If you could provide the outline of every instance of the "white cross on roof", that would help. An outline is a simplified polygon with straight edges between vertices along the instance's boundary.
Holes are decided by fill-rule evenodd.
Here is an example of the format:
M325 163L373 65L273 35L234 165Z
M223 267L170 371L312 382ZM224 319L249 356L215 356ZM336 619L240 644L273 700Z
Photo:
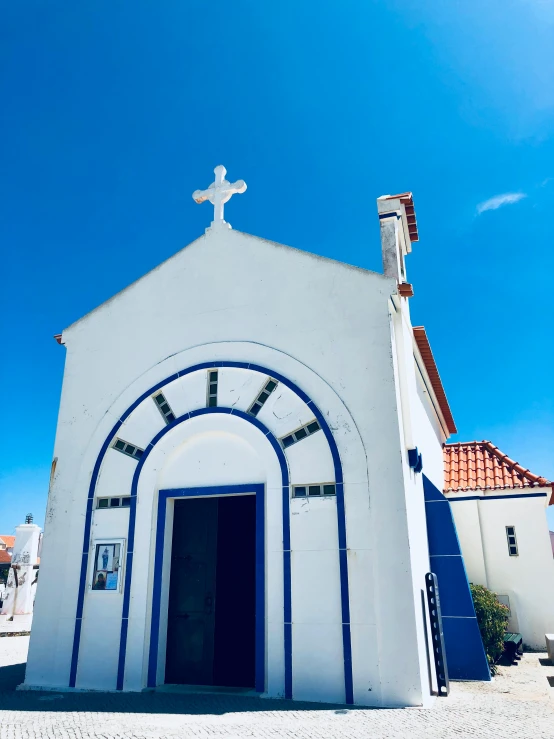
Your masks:
M226 225L229 229L231 226L224 221L224 204L236 193L243 193L247 188L246 183L242 180L231 183L225 179L226 169L222 164L214 168L215 180L206 190L197 190L193 192L192 196L196 203L201 203L208 200L214 205L214 219L211 226Z

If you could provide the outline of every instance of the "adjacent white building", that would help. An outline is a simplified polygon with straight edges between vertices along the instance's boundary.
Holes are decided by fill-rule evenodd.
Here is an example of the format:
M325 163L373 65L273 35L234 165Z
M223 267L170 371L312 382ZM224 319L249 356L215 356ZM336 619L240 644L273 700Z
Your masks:
M374 273L233 230L223 219L223 204L246 184L226 182L224 169L217 168L215 184L193 198L215 204L215 219L205 234L135 283L63 331L59 339L67 353L44 538L40 578L25 686L138 691L169 683L240 685L270 696L382 706L428 705L435 681L424 592L430 564L422 470L430 490L443 488L442 445L456 429L424 331L411 327L405 259L418 235L411 193L378 199L384 274ZM475 655L488 677L481 645Z
M554 503L553 484L543 477L535 475L510 458L489 441L474 442L447 444L444 449L445 475L445 494L451 505L469 581L492 589L510 609L509 630L522 634L524 643L533 648L544 648L545 633L551 633L554 627L554 562L546 516L546 507Z
M16 528L16 533L14 537L4 537L13 550L5 588L2 593L2 604L0 608L0 622L15 621L23 628L28 628L31 623L38 576L39 550L41 528L32 522L32 517L28 516L29 523L20 524Z

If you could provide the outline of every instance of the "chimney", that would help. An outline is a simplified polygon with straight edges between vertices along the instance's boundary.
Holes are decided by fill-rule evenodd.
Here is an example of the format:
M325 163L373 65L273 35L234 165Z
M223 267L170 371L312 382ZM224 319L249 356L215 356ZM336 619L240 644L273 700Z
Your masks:
M377 198L377 207L379 215L384 275L395 279L399 285L407 282L406 278L405 257L411 250L412 242L418 241L418 233L412 194L410 191L396 195L387 195ZM414 294L411 285L409 290L405 288L399 292L405 297L410 297Z

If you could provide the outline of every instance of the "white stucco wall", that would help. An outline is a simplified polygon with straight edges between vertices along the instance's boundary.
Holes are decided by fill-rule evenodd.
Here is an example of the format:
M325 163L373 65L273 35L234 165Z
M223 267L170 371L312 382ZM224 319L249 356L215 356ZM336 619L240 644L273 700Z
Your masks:
M453 513L470 582L484 585L500 595L509 595L512 614L510 628L521 633L525 643L534 648L544 648L544 633L551 633L554 628L554 565L545 510L545 505L551 494L551 489L529 488L515 492L533 494L546 494L541 497L513 497L513 491L490 490L481 500L456 501L456 496L461 497L460 493L448 495ZM505 526L515 526L519 556L509 556ZM501 499L487 499L487 495L502 495Z
M355 703L375 705L420 705L428 699L429 683L420 595L428 560L421 480L407 467L387 300L395 288L394 280L232 231L211 231L63 333L67 356L55 449L58 462L49 498L41 571L26 679L26 685L67 686L72 649L87 492L93 467L103 441L115 421L140 394L168 375L200 362L226 359L261 364L290 378L314 400L329 423L338 446L344 473ZM337 586L336 501L291 501L291 547L293 551L293 684L295 698L344 701L339 590ZM171 450L155 449L160 458L137 508L137 556L152 565L152 506L161 475L186 488L199 470L198 484L217 484L224 466L203 464L207 437L223 455L216 435L224 433L232 448L243 449L241 475L229 460L224 473L227 484L242 475L264 474L269 498L273 481L270 463L242 428L192 427L196 439L174 437ZM95 626L97 593L86 593L77 686L114 688L114 660L99 665ZM292 483L327 481L333 466L321 432L286 450ZM129 644L141 645L129 653L125 688L138 689L144 685L147 590L130 605ZM309 419L306 407L287 391L270 399L258 417L281 437ZM263 379L252 373L220 369L220 402L246 410L260 389ZM119 495L129 488L135 462L109 449L99 477L97 495ZM152 404L139 405L117 435L144 447L164 422ZM177 414L205 405L205 376L181 378L163 391ZM275 633L268 635L268 692L282 693L280 625L274 614ZM91 537L124 536L126 511L95 511ZM110 594L108 643L115 649L120 596ZM268 555L266 577L278 581L283 563ZM280 612L278 585L268 614ZM307 603L312 598L321 614L316 620ZM268 509L267 527L278 526Z

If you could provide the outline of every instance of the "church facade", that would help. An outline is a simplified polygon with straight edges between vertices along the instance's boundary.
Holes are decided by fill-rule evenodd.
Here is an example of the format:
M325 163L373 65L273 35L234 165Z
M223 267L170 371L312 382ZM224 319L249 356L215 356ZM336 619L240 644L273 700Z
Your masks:
M265 696L377 706L429 705L436 682L424 588L436 540L429 534L426 515L443 486L443 444L456 429L424 331L411 326L405 259L418 235L410 193L378 199L385 274L371 272L232 230L223 219L223 205L232 192L216 189L228 183L217 172L213 190L193 196L215 202L215 220L205 234L141 279L65 330L59 338L67 353L33 627L25 687L140 691L174 683L250 688ZM464 642L480 677L489 678L462 565L452 577L462 577L468 624ZM445 583L444 628L459 629L457 613L449 612Z

